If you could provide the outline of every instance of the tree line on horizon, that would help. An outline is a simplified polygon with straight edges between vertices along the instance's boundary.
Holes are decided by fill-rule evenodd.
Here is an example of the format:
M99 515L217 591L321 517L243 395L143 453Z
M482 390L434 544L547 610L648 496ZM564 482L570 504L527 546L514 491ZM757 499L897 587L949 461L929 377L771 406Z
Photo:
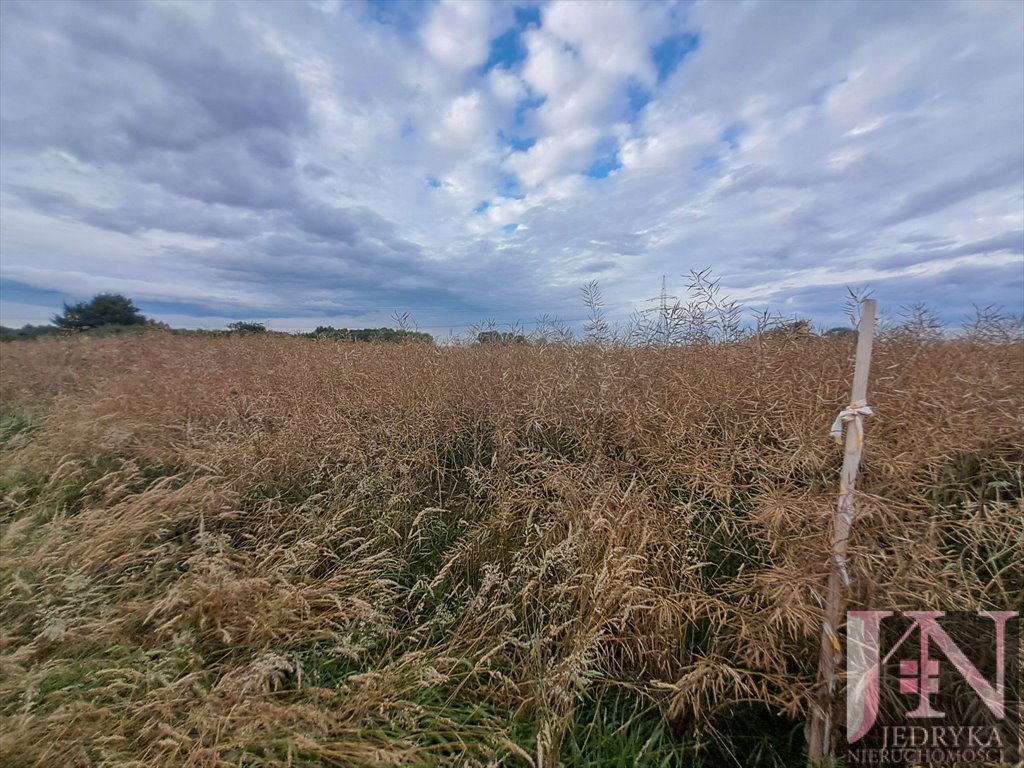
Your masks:
M595 282L584 287L582 296L589 313L580 338L570 327L546 317L538 323L537 330L528 335L515 325L509 331L499 330L494 322L476 327L459 341L491 346L512 346L550 342L643 346L707 345L739 340L751 336L817 336L840 338L855 336L857 308L862 296L851 290L846 311L852 325L816 331L810 320L758 315L756 330L743 327L740 304L718 295L718 280L708 280L706 271L694 273L690 287L696 294L689 304L667 302L663 295L658 306L636 311L625 329L614 327L604 315L602 296ZM394 316L399 327L353 329L318 326L311 332L289 333L270 330L261 322L236 321L219 330L178 329L144 316L131 299L120 294L102 293L87 301L64 305L62 312L52 317L50 324L13 328L0 326L0 341L28 340L57 335L109 336L138 334L154 331L195 336L258 335L282 335L334 341L435 344L433 335L415 329L407 314ZM1024 339L1024 324L1018 316L1007 315L995 307L976 307L976 317L965 322L963 329L953 335L995 342ZM903 308L897 322L889 324L883 318L884 332L907 332L923 340L937 341L947 336L941 319L928 307L919 304Z
M134 304L133 300L120 294L102 293L89 300L70 305L65 303L61 313L53 316L50 324L35 325L27 324L19 328L0 326L0 341L28 340L47 336L81 334L96 336L123 335L157 330L186 335L244 335L281 333L269 330L263 323L242 321L232 322L223 330L174 329L167 324L146 317ZM361 342L408 342L433 343L433 337L429 334L413 330L385 328L353 329L318 326L314 331L295 335L313 338L328 338L337 340Z
M70 305L65 303L62 313L54 316L48 325L25 325L20 328L0 327L0 341L29 340L46 336L84 334L92 336L128 335L157 330L183 335L217 336L270 334L275 335L294 335L307 338L354 342L415 343L435 343L432 334L406 328L395 329L387 327L359 329L337 328L330 326L318 326L311 332L293 334L268 330L264 323L245 321L230 322L224 330L191 329L174 329L170 325L145 317L131 299L119 294L103 293L90 300ZM514 331L501 331L492 328L476 332L474 340L476 344L491 346L515 346L529 344L531 340L527 335ZM814 334L809 320L797 320L788 323L778 329L789 333ZM833 328L823 335L832 336L856 333L850 328Z

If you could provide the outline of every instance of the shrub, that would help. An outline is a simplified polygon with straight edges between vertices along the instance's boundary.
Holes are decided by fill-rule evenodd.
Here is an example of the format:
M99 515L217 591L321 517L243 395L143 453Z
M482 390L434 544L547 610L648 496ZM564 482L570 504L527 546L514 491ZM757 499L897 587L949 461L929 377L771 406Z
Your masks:
M500 345L504 346L513 345L524 345L528 342L524 335L511 332L502 332L494 330L480 332L477 336L476 340L479 345Z
M52 325L35 325L27 324L19 328L11 328L0 325L0 341L28 340L45 336L50 336L61 333L61 329Z
M65 303L63 312L53 318L53 323L60 328L70 330L81 331L108 325L129 326L146 324L147 320L134 305L131 299L118 294L105 294L98 295L89 301L71 305Z
M313 332L306 334L306 337L370 343L376 342L393 343L419 343L434 344L434 339L430 334L406 329L379 328L375 329L340 329L329 326L318 326Z
M262 334L267 333L267 329L263 323L251 322L244 322L241 321L228 324L228 328L230 332L240 334Z

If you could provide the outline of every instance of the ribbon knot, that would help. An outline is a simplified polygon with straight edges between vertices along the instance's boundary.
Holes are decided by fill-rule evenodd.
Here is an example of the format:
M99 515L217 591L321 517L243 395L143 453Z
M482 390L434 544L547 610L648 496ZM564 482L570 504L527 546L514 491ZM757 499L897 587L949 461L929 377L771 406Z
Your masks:
M873 411L863 399L852 403L840 412L831 426L830 435L838 442L842 443L843 429L843 423L852 423L857 435L858 441L862 443L864 435L863 422L864 417L873 415Z

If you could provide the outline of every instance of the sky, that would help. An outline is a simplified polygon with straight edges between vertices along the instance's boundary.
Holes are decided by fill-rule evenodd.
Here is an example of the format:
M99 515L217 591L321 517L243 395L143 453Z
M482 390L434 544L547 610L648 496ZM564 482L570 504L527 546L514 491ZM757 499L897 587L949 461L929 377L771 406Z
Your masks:
M530 328L543 313L577 326L585 315L580 286L598 280L611 321L623 319L662 290L684 299L689 270L711 269L725 293L749 306L829 326L842 324L847 287L869 288L885 313L923 301L954 325L979 304L1024 311L1024 3L1016 2L425 2L0 2L0 323L44 322L62 306L105 291L129 295L146 314L175 326L217 328L236 320L258 321L280 330L394 325L393 314L406 312L420 328L439 336L487 320Z

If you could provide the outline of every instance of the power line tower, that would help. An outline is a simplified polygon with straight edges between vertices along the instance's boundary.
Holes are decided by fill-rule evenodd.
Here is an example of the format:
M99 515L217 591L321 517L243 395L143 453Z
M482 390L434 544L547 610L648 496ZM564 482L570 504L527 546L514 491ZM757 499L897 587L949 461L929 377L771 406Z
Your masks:
M667 279L663 274L660 295L647 301L652 302L658 301L658 306L646 311L653 311L657 313L656 321L653 325L653 337L657 346L666 347L672 345L675 328L678 322L677 314L678 306L678 298L667 293Z

